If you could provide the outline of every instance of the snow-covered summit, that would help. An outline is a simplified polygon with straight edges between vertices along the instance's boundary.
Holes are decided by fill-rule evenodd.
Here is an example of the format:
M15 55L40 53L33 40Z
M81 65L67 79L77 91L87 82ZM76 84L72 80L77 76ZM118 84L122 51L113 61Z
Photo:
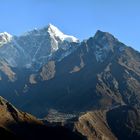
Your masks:
M7 43L11 41L12 39L12 35L8 34L10 33L4 32L2 33L0 33L0 46L2 46L2 45Z
M67 35L62 32L55 26L51 24L48 24L48 26L43 28L35 28L35 29L24 33L22 36L32 36L30 35L37 36L46 36L47 34L48 33L51 37L52 38L56 40L57 41L59 40L63 42L63 41L72 42L80 42L78 41L80 40L75 37L70 35Z
M58 38L62 41L75 42L79 42L79 41L76 37L68 35L66 35L59 30L58 28L51 24L49 24L48 27L48 33L51 34L49 35L53 37Z
M33 68L35 71L38 70L45 64L50 60L54 60L59 61L73 52L76 48L79 42L79 40L73 36L67 35L61 32L58 28L51 24L48 25L48 26L41 28L38 29L36 28L23 34L20 36L13 36L7 33L8 32L0 33L0 59L4 59L8 64L9 65L13 67L24 67Z

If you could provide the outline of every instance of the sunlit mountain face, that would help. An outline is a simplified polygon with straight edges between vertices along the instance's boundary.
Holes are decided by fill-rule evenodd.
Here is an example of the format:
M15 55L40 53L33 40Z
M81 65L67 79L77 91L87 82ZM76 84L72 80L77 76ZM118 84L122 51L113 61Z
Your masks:
M0 108L9 111L9 106L6 105L10 102L18 108L24 111L32 114L39 118L40 120L35 119L35 123L45 123L42 125L53 125L55 127L61 127L68 134L72 135L72 138L94 140L94 139L101 140L136 140L140 139L140 132L139 128L140 112L140 53L120 41L109 33L98 30L95 35L85 40L81 41L75 37L70 35L66 35L53 25L51 24L43 28L30 31L20 36L13 36L6 32L0 34L0 95L7 99L8 101L6 101L2 98L0 102ZM14 121L26 120L25 118L33 120L28 115L24 116L23 113L14 110L18 110L10 104L10 113L13 120ZM5 123L1 131L10 135L16 132L12 130L10 128L10 133L4 129ZM43 127L43 132L46 132L46 128ZM0 126L2 121L0 116ZM11 117L6 119L11 120Z

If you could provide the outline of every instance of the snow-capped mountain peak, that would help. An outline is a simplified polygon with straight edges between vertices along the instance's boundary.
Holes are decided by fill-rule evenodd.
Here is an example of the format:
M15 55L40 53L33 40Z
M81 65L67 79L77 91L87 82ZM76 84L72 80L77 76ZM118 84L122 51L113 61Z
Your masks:
M10 33L4 32L2 33L0 33L0 37L2 37L8 41L11 40L12 36L13 35L8 34Z
M76 48L79 42L78 39L73 36L67 35L66 35L58 29L58 28L51 24L50 24L46 27L32 30L27 32L20 36L13 36L7 33L8 32L0 33L0 59L5 60L8 64L9 66L14 67L26 67L34 69L34 72L38 70L45 64L50 60L54 60L59 61L73 52Z
M79 42L79 41L76 37L68 35L66 35L58 29L58 28L51 24L49 24L48 27L48 32L50 35L51 36L55 38L58 38L62 41L75 42Z
M12 35L8 34L10 33L4 32L2 33L0 33L0 46L1 46L11 41L12 39Z

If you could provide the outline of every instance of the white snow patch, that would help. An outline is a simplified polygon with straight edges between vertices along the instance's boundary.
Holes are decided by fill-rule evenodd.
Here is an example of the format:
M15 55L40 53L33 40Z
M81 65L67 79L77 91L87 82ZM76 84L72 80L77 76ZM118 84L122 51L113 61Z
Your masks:
M10 33L4 32L2 33L0 33L0 46L1 46L11 41L12 39L12 35L8 34Z
M66 35L59 30L58 28L51 24L49 24L48 28L48 32L50 35L60 39L62 41L75 42L79 42L79 41L76 37L68 35Z

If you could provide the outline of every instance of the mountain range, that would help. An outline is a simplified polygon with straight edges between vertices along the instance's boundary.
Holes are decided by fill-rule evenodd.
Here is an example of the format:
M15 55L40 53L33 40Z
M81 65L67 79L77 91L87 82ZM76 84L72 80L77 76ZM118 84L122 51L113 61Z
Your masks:
M72 114L77 117L78 121L73 123L75 130L88 137L88 140L96 138L103 140L106 136L109 140L116 139L139 139L139 122L139 118L140 100L140 53L132 48L126 45L109 33L98 30L93 37L82 41L73 36L62 33L58 28L51 24L43 28L30 31L20 36L13 36L5 32L0 34L0 95L5 98L21 110L32 114L41 119L42 119L48 116L51 109L56 110L65 114ZM98 128L98 126L88 120L97 120L97 124L101 125L103 129ZM126 124L121 126L122 134L116 127L119 123ZM126 112L123 122L119 117L124 115L123 112ZM118 124L114 123L117 118L118 120ZM126 135L131 132L130 138ZM87 132L85 132L84 127L87 127ZM101 118L99 120L95 119L99 117ZM86 115L81 116L81 113ZM133 123L131 125L131 119Z
M16 108L10 103L4 99L5 98L0 97L0 135L1 139L27 140L33 139L36 140L40 139L45 140L54 140L58 139L65 140L95 140L93 139L100 140L133 140L131 139L139 140L140 136L140 110L137 109L126 105L109 110L96 110L84 113L79 116L80 117L75 116L75 118L64 120L66 121L62 123L61 121L55 123L48 120L39 120L33 116L27 113L21 111ZM60 120L60 115L59 118Z
M5 139L23 140L28 140L32 139L36 140L40 139L44 140L48 139L53 140L59 139L64 140L84 140L84 137L81 135L68 129L61 126L51 126L43 124L44 123L33 116L27 113L21 111L16 108L10 103L1 97L0 98L0 137L1 139Z

